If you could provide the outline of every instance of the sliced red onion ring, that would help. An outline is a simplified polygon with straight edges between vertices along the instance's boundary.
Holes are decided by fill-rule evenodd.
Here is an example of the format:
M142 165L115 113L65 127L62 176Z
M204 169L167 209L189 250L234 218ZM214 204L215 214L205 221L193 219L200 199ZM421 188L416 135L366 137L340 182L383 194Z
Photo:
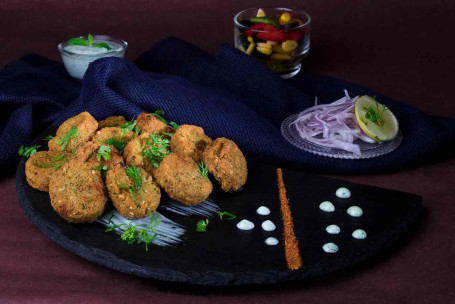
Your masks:
M354 143L357 139L369 143L374 143L375 141L364 133L359 126L354 113L355 103L358 96L351 98L346 90L344 90L346 96L329 104L319 104L316 98L314 107L307 109L303 115L299 114L298 117L291 125L295 125L300 137L312 143L329 148L336 148L351 152L357 155L361 155L360 146Z

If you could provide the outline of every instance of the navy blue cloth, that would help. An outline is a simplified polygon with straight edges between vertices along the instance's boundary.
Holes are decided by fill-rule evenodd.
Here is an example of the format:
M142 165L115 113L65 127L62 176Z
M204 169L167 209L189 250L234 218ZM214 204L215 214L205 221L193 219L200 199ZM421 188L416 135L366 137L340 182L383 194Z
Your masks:
M455 144L455 119L429 116L414 108L386 97L377 92L335 78L303 73L289 80L284 81L258 62L226 44L221 44L217 55L213 56L177 38L166 38L140 56L135 63L120 58L107 58L98 60L90 65L82 84L66 74L63 65L35 55L28 55L10 64L0 71L0 101L1 113L0 162L4 170L14 169L18 161L17 150L21 144L29 144L33 138L51 124L57 125L84 110L89 112L98 120L113 115L123 115L130 118L144 111L165 110L167 118L180 124L192 124L202 126L208 135L214 138L223 136L234 140L249 159L297 167L320 172L354 173L398 170L453 155ZM316 95L320 103L329 103L343 96L346 88L352 96L365 94L376 95L377 99L388 106L398 118L403 135L403 141L400 147L392 153L374 159L356 160L344 160L321 157L299 150L284 140L280 132L280 124L288 116L312 106Z

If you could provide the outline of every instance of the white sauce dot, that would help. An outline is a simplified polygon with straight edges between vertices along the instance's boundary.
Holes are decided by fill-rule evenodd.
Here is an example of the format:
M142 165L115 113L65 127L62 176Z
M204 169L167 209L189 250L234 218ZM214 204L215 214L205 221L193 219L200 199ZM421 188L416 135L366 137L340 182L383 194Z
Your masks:
M344 187L340 187L342 188L337 189L336 194L337 197L342 198L348 198L352 195L351 194L350 190Z
M337 245L333 243L328 243L324 244L322 248L323 248L324 252L329 253L336 253L339 249Z
M270 237L266 239L265 242L267 245L274 246L278 244L279 242L276 238L272 237Z
M326 227L326 232L330 234L339 234L341 230L339 226L335 225L330 225Z
M359 229L355 230L352 234L352 236L353 238L361 240L366 239L367 235L365 231L361 229Z
M276 228L275 224L271 221L269 220L265 220L267 221L264 221L261 225L263 229L263 230L268 231L274 231Z
M357 206L352 206L347 209L347 213L351 216L355 217L359 217L363 215L363 212L361 208Z
M333 204L329 201L326 201L322 202L319 206L319 207L322 211L329 212L334 212L335 210L335 208Z
M270 213L270 209L264 206L259 207L256 211L258 213L256 214L263 215L269 215Z
M237 228L241 230L250 230L254 228L255 227L254 223L245 219L244 219L237 224Z

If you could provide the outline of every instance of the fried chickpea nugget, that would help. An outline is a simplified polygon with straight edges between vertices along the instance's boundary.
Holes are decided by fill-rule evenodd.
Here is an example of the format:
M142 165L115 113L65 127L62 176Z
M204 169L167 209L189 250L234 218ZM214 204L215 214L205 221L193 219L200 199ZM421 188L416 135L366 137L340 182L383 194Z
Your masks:
M160 165L155 171L155 175L157 182L171 198L188 206L196 205L204 201L210 194L213 188L212 184L208 178L203 176L198 170L198 165L190 156L181 154L172 153L164 157Z
M106 128L111 127L119 127L128 121L122 116L112 116L98 122L98 129Z
M123 163L123 159L118 153L117 149L111 145L95 141L89 141L82 146L76 151L75 158L80 161L90 163L92 166L92 168L96 168L99 166L107 166L108 168L112 167L117 164Z
M83 112L71 118L70 118L61 124L56 133L56 136L48 142L49 150L52 151L61 151L59 150L70 151L75 150L91 139L95 133L98 127L98 123L89 112ZM65 138L69 142L64 147Z
M221 184L221 187L225 192L237 190L245 184L247 179L247 162L242 152L234 142L225 138L217 138L203 151L203 161L208 168L209 172L214 175L215 179Z
M49 186L49 193L53 209L63 218L69 222L78 223L92 222L99 218L103 213L107 205L108 198L106 189L100 171L93 170L91 164L74 159L65 164L52 175Z
M27 161L25 165L25 172L27 181L30 186L35 189L42 191L49 192L49 184L51 177L55 172L59 168L63 165L70 159L72 155L65 152L57 151L39 151L32 155Z
M204 130L200 127L192 125L181 125L175 132L170 141L171 149L173 153L185 154L191 156L198 164L202 159L202 154L205 148L212 142L211 138L204 134Z
M121 215L130 219L137 219L146 217L156 210L160 202L161 194L160 188L153 179L153 177L144 170L142 168L132 167L127 168L124 164L119 164L109 169L106 174L106 184L109 196L115 207ZM139 187L135 183L129 176L127 173L126 169L133 170L137 170L141 183Z
M152 134L159 135L165 133L173 133L174 129L170 127L165 123L153 115L152 114L143 112L138 115L137 120L137 125L135 126L139 127L141 135L142 134Z
M158 135L152 134L143 134L128 142L123 152L124 159L127 164L134 165L138 167L142 167L144 169L150 174L154 175L154 172L165 155L170 153L169 145L170 145L169 141L166 137Z

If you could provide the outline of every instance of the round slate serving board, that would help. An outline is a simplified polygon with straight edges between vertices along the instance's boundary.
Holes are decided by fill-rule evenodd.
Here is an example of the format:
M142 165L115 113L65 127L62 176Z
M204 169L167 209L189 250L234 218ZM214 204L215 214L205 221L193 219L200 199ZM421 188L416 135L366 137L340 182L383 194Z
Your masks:
M206 233L195 232L196 222L204 218L197 216L183 216L159 211L169 218L187 227L183 242L172 247L153 246L146 252L142 244L129 245L119 240L118 235L112 232L106 233L105 226L98 223L86 224L70 224L58 216L51 207L48 194L33 189L27 184L24 171L26 162L24 158L19 165L17 173L17 194L21 205L32 222L49 238L71 252L91 261L121 272L159 280L185 282L202 285L218 286L275 283L302 279L327 274L352 267L376 255L397 244L417 223L422 207L422 197L413 194L356 184L345 181L312 175L284 168L283 174L300 249L303 265L298 271L288 271L284 253L283 229L276 177L276 167L257 163L249 162L249 174L247 183L239 193L227 194L215 189L212 196L221 208L237 215L237 219L232 221L220 221L218 217L212 217ZM244 217L257 225L252 231L239 231L235 225ZM353 193L350 199L338 199L334 192L340 187L347 187ZM347 208L353 205L361 207L365 213L359 218L353 218L346 213ZM339 253L329 254L323 252L322 247L326 242L335 242L340 248ZM337 207L334 213L326 213L319 209L319 204L327 199ZM275 223L278 229L269 233L262 230L261 223L268 219ZM368 237L364 240L353 239L351 233L358 228L366 230ZM340 235L329 235L324 229L331 224L335 224L341 227ZM272 213L268 216L256 215L256 209L262 205L269 207ZM272 235L280 241L277 246L267 246L263 240ZM33 143L47 146L42 139L45 135L55 133L56 128L50 128Z

